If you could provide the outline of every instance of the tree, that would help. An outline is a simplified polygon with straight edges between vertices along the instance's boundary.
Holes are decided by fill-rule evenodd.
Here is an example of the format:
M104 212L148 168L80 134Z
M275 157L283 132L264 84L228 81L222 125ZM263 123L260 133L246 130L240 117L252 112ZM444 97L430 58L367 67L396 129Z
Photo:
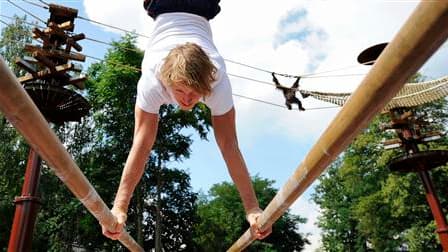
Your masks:
M321 177L313 198L323 211L318 224L323 229L323 249L330 251L364 251L371 249L378 251L394 251L406 246L412 251L438 251L440 246L434 233L434 225L432 215L425 199L425 194L420 180L416 174L407 174L391 173L387 166L392 159L401 155L399 150L386 151L381 148L381 139L394 136L389 133L379 131L380 124L389 120L386 116L378 116L355 140L338 160L334 162L325 175ZM434 128L441 129L446 128L447 110L447 100L441 100L418 108L415 113L424 114L433 121ZM448 181L448 167L441 167L431 172L435 185L439 190L438 195L441 200L442 208L447 209L447 190L445 185ZM447 149L447 142L445 138L444 140L421 146L421 149Z
M20 17L14 15L13 19L14 21L9 25L2 29L0 41L0 53L5 60L16 76L20 76L25 73L20 67L15 64L16 58L22 58L25 54L24 48L26 44L30 44L32 41L32 36L31 27L26 21L26 16Z
M234 184L224 182L222 183L213 185L208 195L202 195L199 201L198 210L200 221L195 227L195 241L201 249L201 251L225 251L250 227L245 219L245 212L237 190ZM309 243L305 236L298 232L298 225L307 221L298 215L294 215L287 211L273 226L273 232L269 237L262 241L255 241L248 249L248 251L299 251L303 249L305 244ZM272 187L274 181L260 178L256 175L252 180L261 207L265 207L278 191Z

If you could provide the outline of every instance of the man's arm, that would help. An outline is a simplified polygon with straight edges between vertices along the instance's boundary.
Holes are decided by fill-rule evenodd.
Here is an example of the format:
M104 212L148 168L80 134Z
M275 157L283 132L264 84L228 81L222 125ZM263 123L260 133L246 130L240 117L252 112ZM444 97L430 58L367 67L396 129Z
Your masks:
M246 213L251 210L258 208L259 206L257 199L255 195L249 174L246 165L239 149L235 125L235 111L233 107L230 111L220 116L212 116L212 122L216 141L219 147L228 168L229 173L237 188L240 194Z
M135 109L135 123L133 143L126 162L122 175L119 187L115 199L112 211L117 218L118 223L115 230L106 230L103 226L103 234L112 239L118 239L126 219L129 204L133 193L143 174L146 161L156 138L158 125L158 115L149 113L146 112L136 106Z
M271 227L269 227L265 230L260 230L257 224L257 219L262 211L259 206L253 187L246 165L239 149L235 125L235 111L233 107L230 111L220 116L213 116L212 121L215 137L221 152L228 168L230 175L238 190L244 206L247 220L250 224L252 233L257 239L262 239L269 235L272 231Z

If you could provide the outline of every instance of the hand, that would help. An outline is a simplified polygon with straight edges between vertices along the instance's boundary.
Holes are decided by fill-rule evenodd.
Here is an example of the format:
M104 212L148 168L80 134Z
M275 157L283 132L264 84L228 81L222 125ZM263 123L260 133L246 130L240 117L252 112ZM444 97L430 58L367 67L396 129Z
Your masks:
M109 230L104 226L102 224L102 231L103 235L113 240L115 240L119 239L124 229L125 224L127 217L127 215L125 211L118 209L117 210L114 206L111 211L117 221L114 224L114 228L110 230Z
M265 230L260 230L259 226L257 223L258 218L260 217L263 211L259 208L252 210L247 214L246 218L250 225L250 229L252 234L256 239L261 240L265 238L272 233L272 226L270 226Z

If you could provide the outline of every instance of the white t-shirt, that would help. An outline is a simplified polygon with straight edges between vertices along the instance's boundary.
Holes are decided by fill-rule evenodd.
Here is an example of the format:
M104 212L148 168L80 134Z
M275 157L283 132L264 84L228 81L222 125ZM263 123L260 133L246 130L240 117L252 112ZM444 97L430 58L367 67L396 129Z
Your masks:
M169 51L178 45L190 42L197 44L205 51L217 69L216 77L216 81L212 83L212 91L210 96L201 98L201 102L205 103L210 109L212 115L221 115L227 112L233 107L232 92L229 80L226 71L224 60L217 50L212 39L212 32L208 21L204 18L197 15L186 13L177 12L175 13L167 13L159 15L155 21L155 26L145 53L142 65L142 74L137 86L137 106L148 113L158 114L161 104L178 104L173 96L160 80L160 69Z

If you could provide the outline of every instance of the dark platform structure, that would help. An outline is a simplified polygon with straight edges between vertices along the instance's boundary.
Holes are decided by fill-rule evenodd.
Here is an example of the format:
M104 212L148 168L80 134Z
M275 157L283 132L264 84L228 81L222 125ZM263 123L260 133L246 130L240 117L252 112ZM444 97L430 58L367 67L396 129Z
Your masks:
M90 105L75 89L84 89L84 82L87 77L81 74L81 67L70 61L85 61L85 56L79 53L71 52L72 48L79 52L83 49L77 42L85 38L84 34L73 34L74 28L74 21L77 16L78 10L57 5L49 4L50 17L47 22L47 28L43 30L33 28L33 38L39 40L42 45L26 45L24 49L31 55L17 60L16 63L29 73L18 79L47 121L60 126L66 122L77 121L89 113ZM31 246L34 226L40 205L39 190L40 171L41 159L34 150L30 149L21 196L15 198L14 202L16 207L8 248L8 252L23 251L32 251Z

